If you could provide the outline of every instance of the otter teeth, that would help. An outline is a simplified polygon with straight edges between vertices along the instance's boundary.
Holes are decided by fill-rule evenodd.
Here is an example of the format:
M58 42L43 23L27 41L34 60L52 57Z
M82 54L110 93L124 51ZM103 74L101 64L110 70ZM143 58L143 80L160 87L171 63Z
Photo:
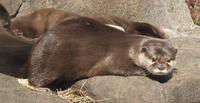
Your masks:
M163 70L155 69L152 71L157 74L159 73L160 75L160 73L163 74L167 74L169 72L165 69Z

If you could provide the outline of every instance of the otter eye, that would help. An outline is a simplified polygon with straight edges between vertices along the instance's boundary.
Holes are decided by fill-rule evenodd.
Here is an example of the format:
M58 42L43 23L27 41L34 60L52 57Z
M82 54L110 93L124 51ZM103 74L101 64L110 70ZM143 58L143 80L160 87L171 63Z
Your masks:
M152 62L155 62L156 60L156 58L154 58L153 57Z
M169 62L167 63L171 62L171 59L170 59L166 61Z
M141 50L142 53L147 51L147 48L143 47Z

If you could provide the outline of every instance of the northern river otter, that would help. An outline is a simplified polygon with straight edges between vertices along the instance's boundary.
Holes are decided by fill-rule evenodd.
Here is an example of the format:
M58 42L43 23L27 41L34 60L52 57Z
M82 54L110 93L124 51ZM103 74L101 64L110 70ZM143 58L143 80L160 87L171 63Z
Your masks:
M166 75L171 74L175 64L177 50L170 44L167 41L148 37L139 35L129 35L124 32L118 30L111 27L106 26L92 19L84 17L80 17L69 20L64 21L55 27L48 31L42 39L38 42L33 50L28 66L28 77L29 81L33 86L38 87L43 87L48 85L55 81L59 80L67 82L76 81L81 79L95 76L106 75L115 75L126 76L151 74L154 75Z

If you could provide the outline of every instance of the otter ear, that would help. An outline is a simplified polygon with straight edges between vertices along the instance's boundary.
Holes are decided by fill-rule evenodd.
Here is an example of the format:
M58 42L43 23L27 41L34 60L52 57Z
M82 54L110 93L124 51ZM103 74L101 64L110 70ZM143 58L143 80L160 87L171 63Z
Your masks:
M146 47L142 47L140 52L142 53L147 52L147 48Z

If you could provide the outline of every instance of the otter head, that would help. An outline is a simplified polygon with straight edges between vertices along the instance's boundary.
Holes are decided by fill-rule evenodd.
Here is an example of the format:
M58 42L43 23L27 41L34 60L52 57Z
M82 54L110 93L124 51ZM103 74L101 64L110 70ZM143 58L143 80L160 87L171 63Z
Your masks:
M141 44L138 58L138 65L144 68L150 73L154 75L166 75L171 74L176 64L176 59L177 49L174 48L171 44L166 41L156 40L148 40Z

